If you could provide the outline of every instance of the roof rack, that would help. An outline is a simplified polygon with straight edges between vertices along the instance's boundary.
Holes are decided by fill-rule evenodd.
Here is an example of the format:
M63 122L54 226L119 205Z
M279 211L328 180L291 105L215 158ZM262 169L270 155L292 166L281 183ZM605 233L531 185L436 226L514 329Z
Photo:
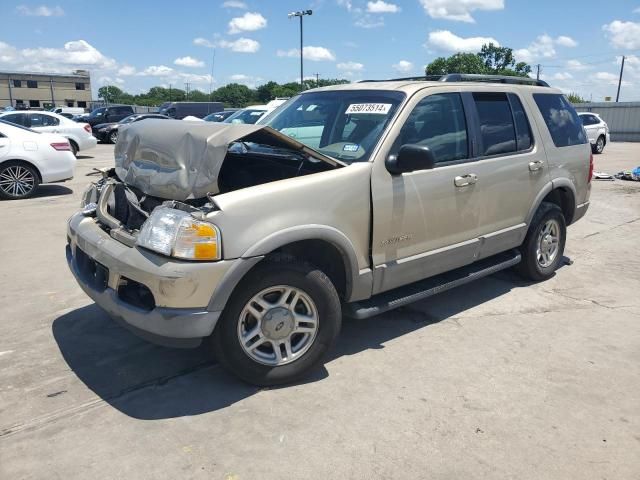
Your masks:
M430 75L411 77L396 78L384 80L362 80L361 82L399 81L429 81L452 82L480 82L493 83L514 84L549 87L548 82L527 77L496 75L472 74L464 74L454 73L443 75Z

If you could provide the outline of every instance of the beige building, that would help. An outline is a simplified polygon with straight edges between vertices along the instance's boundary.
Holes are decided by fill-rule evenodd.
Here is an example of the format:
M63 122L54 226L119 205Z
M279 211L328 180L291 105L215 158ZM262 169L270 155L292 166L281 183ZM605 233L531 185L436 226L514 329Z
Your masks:
M55 74L0 71L0 108L8 106L17 107L21 105L25 107L47 109L56 106L63 106L87 108L91 100L91 94L90 73L85 70L77 70L70 74Z

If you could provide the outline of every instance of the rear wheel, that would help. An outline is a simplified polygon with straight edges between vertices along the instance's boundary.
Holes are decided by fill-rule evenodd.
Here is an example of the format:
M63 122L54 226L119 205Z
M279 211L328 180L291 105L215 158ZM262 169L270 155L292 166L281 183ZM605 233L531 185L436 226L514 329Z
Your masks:
M74 156L77 156L79 149L78 145L72 140L69 141L71 148L72 152Z
M34 167L22 162L7 162L0 165L0 198L12 200L17 199L22 199L31 197L34 193L39 184L39 179L38 174Z
M551 277L562 261L566 239L566 222L562 211L556 204L543 202L534 216L525 240L520 248L522 259L521 263L516 267L518 271L524 278L535 281L542 281Z
M220 362L224 367L247 382L262 386L295 382L321 363L322 358L337 336L341 326L341 309L338 295L332 283L323 272L308 264L286 259L275 261L268 261L259 266L242 281L229 301L212 337L214 348Z
M592 145L592 152L597 154L601 154L603 152L605 145L605 140L604 136L600 135L597 140L595 144Z
M118 136L118 131L116 130L114 131L112 131L109 135L109 141L114 144L117 142Z

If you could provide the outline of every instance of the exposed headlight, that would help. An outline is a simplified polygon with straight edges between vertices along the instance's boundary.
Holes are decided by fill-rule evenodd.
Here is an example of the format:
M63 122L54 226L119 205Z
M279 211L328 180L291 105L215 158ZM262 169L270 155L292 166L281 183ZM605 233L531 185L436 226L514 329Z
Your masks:
M85 190L82 195L80 206L82 208L91 203L97 203L98 197L98 190L95 184L91 183Z
M166 207L157 207L144 224L137 237L137 245L165 255L182 259L211 261L221 259L221 241L219 229L210 223L197 220L188 213L179 210Z

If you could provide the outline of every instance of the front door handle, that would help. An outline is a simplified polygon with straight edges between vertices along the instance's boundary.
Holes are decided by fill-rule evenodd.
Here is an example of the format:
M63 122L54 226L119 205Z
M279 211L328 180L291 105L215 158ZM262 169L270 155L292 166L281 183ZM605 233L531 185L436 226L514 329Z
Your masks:
M472 173L460 176L456 176L454 179L454 183L456 187L463 187L475 184L477 181L477 175Z
M530 161L528 166L530 171L537 171L543 168L544 164L543 161L532 161L531 163Z

